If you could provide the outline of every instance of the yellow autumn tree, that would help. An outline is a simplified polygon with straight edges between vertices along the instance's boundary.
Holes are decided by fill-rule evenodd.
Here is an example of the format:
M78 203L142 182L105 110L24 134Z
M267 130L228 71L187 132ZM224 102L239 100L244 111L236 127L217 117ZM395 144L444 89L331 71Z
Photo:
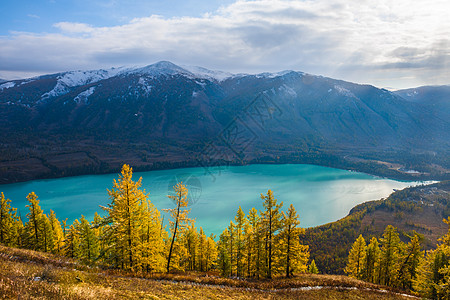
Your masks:
M64 246L64 237L63 230L59 221L56 217L56 216L53 210L50 210L49 220L53 234L53 246L51 250L53 253L57 254L61 254L62 250Z
M105 236L107 248L102 255L103 258L117 267L134 270L147 269L154 269L149 264L154 262L154 255L159 256L160 241L154 242L155 235L158 235L159 231L153 230L154 223L158 223L157 227L159 228L159 212L149 204L148 196L145 191L140 189L142 183L142 177L136 182L132 180L132 168L128 165L124 163L118 180L113 180L113 188L107 191L112 202L106 207L102 207L108 214L103 223L109 224L105 229ZM155 243L150 244L151 241Z
M298 219L299 217L292 203L286 213L282 211L282 228L278 236L279 244L279 249L281 250L280 257L276 259L285 271L285 277L291 277L294 272L299 273L304 273L307 269L307 264L309 257L309 247L305 245L300 244L299 240L299 236L304 233L304 229L299 227L300 222Z
M170 198L175 204L175 208L164 210L170 213L170 221L171 238L168 247L169 247L167 259L166 271L169 272L171 268L178 269L183 269L183 265L182 260L185 259L187 264L186 256L187 258L187 251L183 243L179 240L180 232L184 230L190 221L187 214L191 211L187 209L188 201L188 189L181 181L173 187L174 193L166 197ZM170 265L172 261L173 265Z
M39 204L39 200L37 195L33 191L27 195L27 199L29 203L26 207L30 209L27 215L28 221L25 225L25 233L26 247L35 250L43 250L44 246L43 240L44 222L44 217L43 212Z
M16 245L17 230L15 230L16 220L16 209L11 207L10 204L11 200L7 199L2 192L0 195L0 244L4 244L10 246Z
M265 237L265 245L266 266L265 266L267 278L272 278L272 267L274 259L274 255L273 254L276 240L275 239L276 235L282 226L281 219L282 213L281 215L280 209L283 205L283 202L277 203L277 199L274 197L273 192L269 189L266 195L261 194L261 198L263 201L263 205L264 209L261 214L262 227Z
M366 257L366 243L362 235L359 236L354 243L349 253L347 265L344 271L351 277L360 279L362 276L362 272L364 264Z

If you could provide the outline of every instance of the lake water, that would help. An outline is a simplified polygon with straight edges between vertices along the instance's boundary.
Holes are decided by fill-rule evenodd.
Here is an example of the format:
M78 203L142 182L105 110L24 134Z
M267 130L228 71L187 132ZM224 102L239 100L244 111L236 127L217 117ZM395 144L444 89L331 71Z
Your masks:
M206 233L220 234L234 217L239 206L247 213L252 207L262 209L261 193L266 194L268 189L272 190L276 199L284 202L283 211L293 203L300 217L301 227L310 227L334 221L346 216L351 208L361 203L386 197L395 190L418 184L417 182L404 182L381 178L361 173L312 165L290 164L281 165L256 165L225 167L210 169L206 173L204 168L177 169L134 173L133 179L137 180L142 177L142 186L150 195L150 199L158 209L170 208L175 205L167 197L171 186L181 180L189 186L191 202L189 216L196 219L196 227L202 226ZM18 208L24 219L28 210L24 207L27 203L26 195L33 191L39 196L41 206L46 214L52 208L60 220L68 218L69 223L83 215L91 221L95 212L103 214L99 206L111 203L106 190L112 188L112 180L118 178L118 174L105 174L32 181L0 186L0 192L4 192L6 198L12 199L12 206Z

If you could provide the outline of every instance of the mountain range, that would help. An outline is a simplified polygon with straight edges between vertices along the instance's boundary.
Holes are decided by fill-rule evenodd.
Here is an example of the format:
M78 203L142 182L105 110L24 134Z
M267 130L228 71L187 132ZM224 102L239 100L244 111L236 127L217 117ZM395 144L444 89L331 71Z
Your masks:
M0 182L5 183L39 178L116 171L122 163L128 162L139 170L173 167L231 163L238 164L253 162L309 162L342 167L367 163L394 171L414 169L417 174L449 177L450 113L450 86L423 87L392 92L384 89L294 71L254 74L233 74L196 67L181 67L165 60L145 67L66 72L0 83Z

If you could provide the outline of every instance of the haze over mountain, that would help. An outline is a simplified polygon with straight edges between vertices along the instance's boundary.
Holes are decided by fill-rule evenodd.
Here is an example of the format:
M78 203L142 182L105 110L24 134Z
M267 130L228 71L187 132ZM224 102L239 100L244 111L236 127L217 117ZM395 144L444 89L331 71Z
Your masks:
M431 156L443 169L449 168L448 157L450 138L450 90L448 86L428 87L392 92L387 90L299 72L289 71L253 75L218 72L198 67L182 67L164 61L144 67L86 71L74 71L0 83L0 106L1 146L0 178L5 182L41 177L110 171L126 161L142 169L188 165L203 161L219 163L229 161L244 163L252 160L286 155L300 157L304 154L329 154L348 159L391 157L391 162L400 156L409 157L413 162L419 156ZM408 167L421 167L420 163Z

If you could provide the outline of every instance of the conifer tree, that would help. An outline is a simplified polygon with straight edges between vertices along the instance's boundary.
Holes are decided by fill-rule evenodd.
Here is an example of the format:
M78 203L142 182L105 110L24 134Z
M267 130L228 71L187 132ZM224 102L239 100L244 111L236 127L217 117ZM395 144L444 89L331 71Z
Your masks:
M265 234L266 244L266 259L267 263L266 268L266 278L272 278L272 274L273 250L275 243L275 237L277 233L281 227L281 214L280 209L283 205L283 201L277 204L277 199L275 199L271 190L268 190L266 195L261 194L261 198L263 201L263 205L264 209L262 212L261 217L263 225L263 229Z
M366 248L366 252L365 257L364 264L362 272L363 274L362 279L373 283L377 282L376 279L377 272L376 272L380 258L380 254L381 252L379 247L379 243L376 237L372 237L369 244Z
M449 227L447 234L442 237L439 241L440 242L435 250L430 250L426 253L426 257L418 265L416 277L413 281L413 285L415 290L425 297L433 299L450 299L450 221L450 217L447 218L443 220Z
M248 253L247 258L249 262L249 271L247 276L260 278L262 267L262 262L263 254L262 256L263 248L262 250L263 245L262 242L263 238L262 233L262 228L260 220L260 215L259 217L258 212L255 208L251 208L247 216L249 226L248 227L248 231L246 234L248 242Z
M244 228L246 224L247 220L246 221L245 215L240 206L239 207L235 217L235 240L236 258L235 256L236 264L236 275L239 277L243 276L244 253Z
M364 238L360 234L354 243L349 253L347 265L344 271L351 277L360 279L362 276L362 269L364 265L364 261L366 257L366 244Z
M195 222L191 221L189 226L188 226L184 235L186 247L188 254L188 259L187 270L196 270L197 266L197 258L198 252L202 250L200 248L199 250L198 239L198 234L197 230L195 226Z
M416 276L416 272L419 264L423 256L421 251L421 247L419 237L416 233L411 238L410 242L406 245L405 250L402 254L400 258L400 265L396 281L400 287L404 289L409 288L407 289L412 289L412 283Z
M207 238L204 232L202 227L201 226L199 232L198 236L199 246L198 257L197 262L198 260L198 266L197 270L202 271L200 272L206 271L206 258L207 254L206 252L207 242Z
M110 236L111 240L110 249L114 254L114 258L122 268L129 269L135 269L140 267L140 234L142 230L147 198L144 190L140 190L142 178L135 182L132 179L132 168L124 163L118 180L113 180L113 188L108 191L111 201L105 209L108 213L108 220L111 224L109 228L111 231Z
M165 238L165 232L162 232L160 214L154 205L147 199L145 206L143 224L140 235L141 237L140 250L139 252L141 257L140 262L141 268L149 272L159 272L163 271L165 262L164 253L164 243L163 238Z
M45 252L49 252L53 250L54 246L54 234L50 220L47 216L48 215L43 214L42 217L42 225L43 223L42 231L43 249L41 249Z
M184 208L188 206L188 190L185 185L181 182L173 187L174 191L174 195L169 195L167 196L175 202L176 207L172 209L167 209L166 211L170 212L171 219L170 222L170 226L172 234L168 255L168 256L166 269L169 273L171 265L171 261L173 258L174 251L174 246L178 246L175 248L179 248L180 253L177 254L177 260L179 261L182 256L186 255L181 252L187 252L181 243L175 243L177 240L179 232L179 226L182 230L189 223L188 214L191 211Z
M59 221L56 217L56 216L53 210L50 210L49 221L50 221L51 229L53 233L53 246L51 250L53 253L57 254L61 254L62 249L64 245L64 237L63 230Z
M205 259L205 271L209 271L213 268L214 268L217 258L218 254L217 245L215 241L214 240L214 236L212 235L208 237L207 238L206 242Z
M382 238L381 239L382 248L381 249L381 262L379 270L379 279L380 283L386 285L390 285L395 278L396 273L398 269L399 251L400 251L401 243L399 236L395 227L388 225L385 230Z
M91 225L87 220L82 214L79 225L77 229L79 238L79 253L78 257L87 263L91 263L96 260L99 254L98 240L93 229Z
M308 273L313 274L318 274L319 272L319 271L317 267L314 259L313 259L310 264L308 268Z
M17 230L15 229L16 221L16 209L11 207L10 204L11 200L5 198L3 192L1 192L0 197L0 244L4 244L9 246L13 246L16 242Z
M309 258L309 253L308 246L301 245L299 241L299 236L304 233L304 229L299 228L300 221L298 219L299 217L292 203L286 213L282 211L282 228L279 234L279 238L282 242L282 249L280 262L285 271L285 276L288 278L292 276L294 272L305 272L307 268L307 262Z
M80 240L78 230L80 223L76 218L73 223L74 224L71 224L66 232L66 237L63 251L64 249L65 256L67 256L73 258L78 258L79 256L79 248Z
M29 212L27 215L29 221L25 224L26 242L28 248L35 250L43 250L43 232L44 228L43 211L39 205L39 201L37 196L33 191L27 195L27 199L29 204L25 206L29 208Z
M96 212L95 212L93 221L92 222L92 228L94 235L97 240L98 246L98 258L104 253L106 248L107 248L105 244L106 243L105 236L105 230L104 225L105 219L102 217ZM64 220L63 223L65 223Z
M223 276L227 276L231 274L231 268L229 252L229 248L228 246L230 242L230 235L228 229L229 228L225 228L221 234L219 238L219 241L217 245L218 251L218 268L220 269L222 277Z
M230 224L228 227L229 238L228 241L229 252L230 272L230 276L233 276L233 272L235 261L234 247L233 246L235 243L235 224L231 221L230 220Z

